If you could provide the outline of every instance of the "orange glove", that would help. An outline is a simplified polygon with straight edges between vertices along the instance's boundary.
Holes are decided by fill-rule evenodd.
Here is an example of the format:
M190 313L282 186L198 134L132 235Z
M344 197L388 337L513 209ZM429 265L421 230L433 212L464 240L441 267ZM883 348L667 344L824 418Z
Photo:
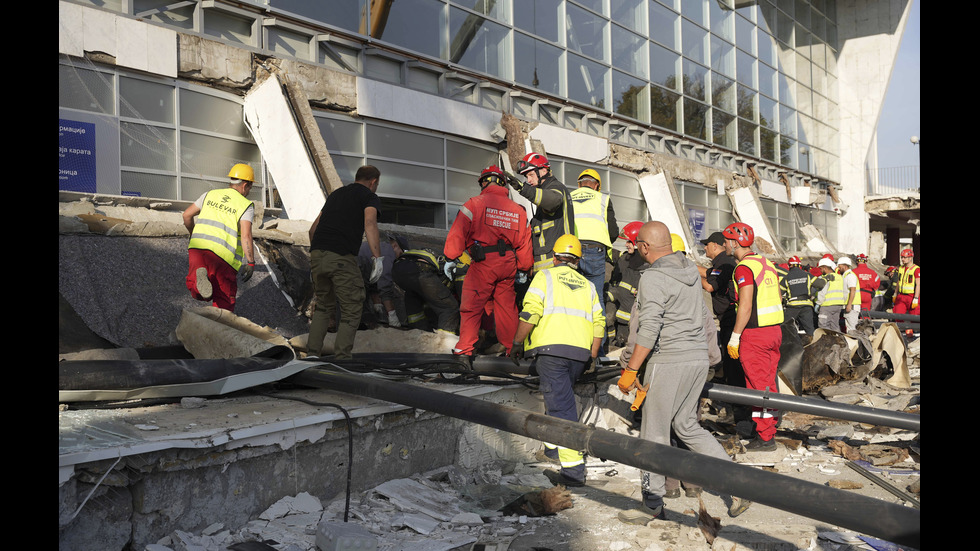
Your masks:
M628 394L633 388L638 387L636 380L637 374L636 370L625 369L621 372L621 376L617 383L618 388L625 394Z
M738 359L739 355L740 333L732 333L729 341L727 345L727 349L729 356L733 359Z

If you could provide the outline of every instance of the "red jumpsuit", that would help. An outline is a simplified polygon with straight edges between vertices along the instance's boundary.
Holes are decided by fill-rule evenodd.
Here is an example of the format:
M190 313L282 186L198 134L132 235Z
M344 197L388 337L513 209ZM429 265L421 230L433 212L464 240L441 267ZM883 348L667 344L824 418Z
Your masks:
M763 278L761 273L757 280L749 267L740 263L736 268L733 277L736 287L736 301L739 290L747 285L755 285L752 306L752 313L749 324L742 332L740 340L739 358L745 374L746 388L756 390L767 390L773 392L778 392L777 374L782 340L782 331L779 324L762 326L758 326L758 302L760 298L760 285ZM759 437L765 441L771 440L777 432L776 424L777 420L775 411L764 407L753 406L752 415Z
M912 304L916 282L919 278L920 274L920 267L914 264L906 266L902 266L898 268L899 277L896 283L896 290L892 312L898 314L905 314L920 315L920 305L917 303L913 309Z
M858 291L861 295L861 310L870 311L872 300L880 285L880 276L864 262L859 262L856 267L852 270L855 275L857 275L859 283L858 287Z
M494 184L488 184L479 195L468 200L460 210L447 236L444 252L447 259L456 259L475 243L492 250L485 252L485 259L478 261L471 249L472 262L464 278L460 309L460 338L452 353L463 355L473 355L474 346L478 339L483 314L488 302L492 302L497 339L505 347L508 355L517 330L518 312L516 303L515 278L517 270L529 271L533 263L530 232L525 209L510 199L507 188Z

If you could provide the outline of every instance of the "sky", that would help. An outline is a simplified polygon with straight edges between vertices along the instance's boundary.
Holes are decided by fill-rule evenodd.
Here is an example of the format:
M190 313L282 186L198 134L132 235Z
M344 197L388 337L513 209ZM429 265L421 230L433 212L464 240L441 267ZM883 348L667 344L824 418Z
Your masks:
M921 0L912 0L912 8L900 46L896 63L886 93L878 125L878 168L887 168L917 165L919 153L909 139L913 136L920 136L920 6Z

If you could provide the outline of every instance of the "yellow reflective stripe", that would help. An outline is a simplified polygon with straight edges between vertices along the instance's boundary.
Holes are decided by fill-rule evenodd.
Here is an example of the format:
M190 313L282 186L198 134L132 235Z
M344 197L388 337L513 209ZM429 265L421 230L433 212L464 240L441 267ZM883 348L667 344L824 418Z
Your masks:
M621 282L617 285L624 289L625 289L633 294L636 294L636 288L633 286L629 284L624 281L619 281Z
M425 319L425 315L424 312L407 316L406 322L410 324L417 322Z
M616 313L616 318L626 322L629 322L631 319L631 315L630 313L623 310L617 310Z
M563 468L574 467L585 463L583 452L562 447L558 447L559 462Z

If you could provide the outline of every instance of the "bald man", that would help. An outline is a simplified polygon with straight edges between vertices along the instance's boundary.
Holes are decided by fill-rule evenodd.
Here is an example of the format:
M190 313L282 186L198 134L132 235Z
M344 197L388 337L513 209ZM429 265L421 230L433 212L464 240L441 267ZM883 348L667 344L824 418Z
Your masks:
M641 227L637 240L637 250L650 265L641 275L638 287L639 320L635 342L628 364L617 384L621 391L627 394L639 386L638 371L643 368L643 384L648 388L649 395L643 405L640 437L659 444L670 446L670 428L691 451L727 461L731 460L717 440L697 422L697 409L709 366L707 342L704 333L704 318L708 315L697 268L682 252L672 252L670 231L662 222L650 221ZM665 476L645 471L641 479L642 502L639 508L619 514L620 521L632 524L645 524L654 519L664 519ZM729 511L730 516L737 516L748 508L750 501L733 497Z

